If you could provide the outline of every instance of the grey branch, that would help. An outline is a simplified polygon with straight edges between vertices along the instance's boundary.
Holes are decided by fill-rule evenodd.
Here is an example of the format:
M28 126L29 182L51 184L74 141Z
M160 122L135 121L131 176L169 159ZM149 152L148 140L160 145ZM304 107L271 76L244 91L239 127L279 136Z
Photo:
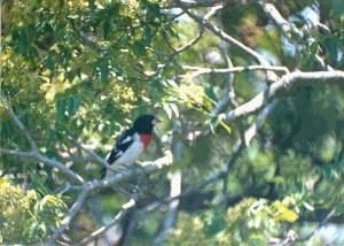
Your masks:
M251 142L253 138L257 135L258 131L263 125L266 120L266 119L277 103L277 101L275 100L265 106L258 115L256 121L245 131L243 135L245 146L248 146Z
M297 46L298 46L304 35L303 34L296 26L290 23L285 19L283 17L278 10L272 3L268 3L264 1L259 1L259 3L265 12L275 24L282 32L286 38L287 38ZM318 63L322 69L332 71L333 69L330 65L326 64L326 63L319 55L315 55L315 58ZM293 40L292 36L293 37L296 37L297 40Z
M72 206L69 211L68 215L63 219L59 228L55 230L55 231L52 236L47 243L47 245L54 245L54 244L59 236L67 229L70 223L77 215L81 209L84 205L90 191L90 185L89 183L85 183L82 191L79 195L77 200L76 201Z
M201 29L196 37L191 40L187 43L181 47L175 50L175 51L172 55L168 55L172 57L173 57L183 52L191 47L195 44L202 38L203 34L203 29Z
M79 175L72 171L62 163L58 161L48 158L40 153L38 148L34 140L29 132L25 126L19 118L15 113L11 105L1 92L0 98L9 113L11 118L15 124L21 132L25 137L29 143L31 148L31 151L24 152L22 151L5 149L0 147L0 153L4 154L17 156L21 158L28 158L35 159L44 163L48 165L53 168L55 168L59 170L73 180L79 184L84 182L83 178Z
M104 159L92 150L88 148L85 147L77 141L72 137L68 137L69 140L78 148L83 151L88 155L91 160L96 162L102 166L108 169L113 170L114 170L106 161L105 159Z
M180 3L187 8L191 8L206 7L210 7L215 5L221 2L222 1L216 0L180 0ZM178 5L176 6L174 5L169 8L178 7Z
M224 80L226 91L225 93L214 108L210 113L210 117L215 117L219 114L224 111L226 107L229 103L232 107L237 107L238 105L236 98L234 87L234 82L235 76L234 78L234 73L229 72L225 74L225 76ZM225 61L227 69L230 69L234 67L233 63L228 53L226 46L227 45L223 42L220 46L220 50Z
M166 167L172 164L172 159L169 152L165 154L167 155L153 162L145 163L145 165L140 167L134 168L126 172L118 173L111 177L107 178L103 180L97 180L91 181L84 183L82 191L78 197L77 201L73 204L69 211L67 215L63 220L60 226L55 231L49 240L48 239L47 245L52 245L68 228L71 222L77 215L80 211L84 204L88 196L93 193L114 185L122 181L126 181L135 176L144 175L149 174Z
M335 215L336 211L335 209L332 209L317 225L314 229L314 230L309 233L308 235L298 238L297 241L302 242L304 242L312 238L315 234L318 231Z
M201 26L200 25L200 30L197 36L192 39L184 45L183 46L176 49L175 50L172 54L168 55L171 61L173 57L185 51L191 47L195 44L202 38L204 31L203 27ZM210 18L219 10L221 6L218 6L213 8L203 17L204 21L208 20Z
M199 67L189 66L185 65L187 66L183 66L184 69L194 71L192 74L192 77L196 77L201 75L205 75L215 73L220 73L218 74L225 73L235 73L249 71L259 70L268 71L272 71L288 73L289 71L287 67L281 66L260 65L239 66L226 68L211 68Z
M201 17L195 14L188 10L188 8L184 5L182 1L178 0L177 2L180 8L186 13L194 20L201 25L219 37L223 40L239 48L252 57L261 64L264 65L269 65L267 61L258 53L252 49L236 39L227 34L217 26L205 21L204 18Z
M88 236L84 238L74 245L85 245L90 242L94 240L111 228L118 224L121 220L127 213L127 212L135 206L135 202L132 201L134 200L130 200L130 201L124 204L121 209L117 214L113 220L107 225L101 227L95 231L93 232Z
M182 172L179 170L167 174L170 182L170 195L169 197L171 200L168 205L168 208L165 216L160 225L156 236L154 240L152 245L160 245L164 244L167 236L170 231L175 227L177 218L179 203L179 199L175 197L179 197L182 191ZM173 143L172 150L173 148L174 160L181 160L183 155L184 145L181 139L178 139L178 133L182 130L180 129L181 125L176 123L175 122L173 133L173 138L177 138Z
M264 1L259 1L259 3L265 12L277 26L278 27L282 30L285 35L289 38L291 37L291 32L294 32L299 38L302 36L302 32L301 34L298 29L297 29L293 26L286 20L283 17L274 5L270 3L268 3Z
M223 185L223 190L225 195L227 193L228 175L229 172L232 167L246 146L248 146L251 142L257 135L258 134L258 130L262 127L268 116L270 114L277 103L277 98L270 103L264 106L260 112L259 113L255 122L242 133L241 136L236 142L233 147L233 151L232 152L231 157L227 163L225 169L222 174L220 172L218 176L218 177L223 179L224 180Z
M101 53L106 51L106 49L98 44L95 40L93 40L91 36L81 31L76 31L78 38L86 45L98 52Z
M176 1L180 8L187 14L195 21L208 30L216 35L221 39L226 42L235 46L242 50L245 53L250 56L254 59L261 65L269 66L270 65L268 61L262 56L257 52L243 43L224 32L221 28L208 22L203 18L193 13L186 8L182 1L178 0ZM266 71L267 79L269 81L274 82L277 80L277 76L273 71L269 70Z
M224 82L225 82L227 93L228 99L231 105L232 106L237 107L238 105L236 98L234 87L234 82L235 78L234 74L229 72L229 73L226 74ZM225 62L227 68L232 68L235 66L234 65L231 59L228 51L227 46L225 42L223 42L222 45L220 43L220 49L221 53L224 58ZM217 113L214 114L217 115L223 109L219 109Z
M233 120L247 115L253 113L262 108L267 101L272 98L277 97L286 92L290 89L295 87L309 85L326 84L331 83L340 82L344 83L344 71L340 71L328 71L306 72L297 71L287 74L282 77L275 83L274 83L266 90L258 94L253 98L247 102L232 110L224 114L221 114L219 117L226 119L228 121L233 121Z
M25 137L29 143L32 150L38 151L37 145L36 144L31 135L27 129L17 115L15 114L13 109L10 103L9 102L1 92L0 95L0 99L4 105L8 112L11 118L15 124L20 130Z
M174 172L169 175L170 183L170 199L171 199L168 205L168 209L166 214L161 224L161 225L152 245L163 245L169 232L175 227L177 218L179 202L179 199L176 197L179 197L181 193L182 174L181 171L177 171L175 172Z
M11 155L19 157L25 159L32 159L43 162L47 165L52 168L56 168L57 169L69 177L70 179L79 184L83 184L84 180L81 176L71 170L62 163L58 161L50 159L45 156L34 150L26 152L25 151L21 151L2 148L0 148L0 153L3 154Z

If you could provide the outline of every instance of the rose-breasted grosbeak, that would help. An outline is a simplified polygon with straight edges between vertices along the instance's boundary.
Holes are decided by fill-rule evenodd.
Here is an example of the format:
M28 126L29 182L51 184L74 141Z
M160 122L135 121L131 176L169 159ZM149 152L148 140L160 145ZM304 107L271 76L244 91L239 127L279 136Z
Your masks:
M157 118L153 115L148 114L139 116L134 122L132 127L124 132L118 139L115 144L114 147L109 154L106 159L109 165L130 165L134 163L142 152L147 148L150 143L152 139L152 133L155 126L157 122ZM105 167L102 171L102 178L106 177L106 170Z

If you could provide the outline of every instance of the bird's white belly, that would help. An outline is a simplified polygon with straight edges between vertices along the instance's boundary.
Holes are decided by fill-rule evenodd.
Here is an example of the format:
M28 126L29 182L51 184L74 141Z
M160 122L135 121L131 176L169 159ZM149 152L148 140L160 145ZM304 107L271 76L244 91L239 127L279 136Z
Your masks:
M139 139L139 137L138 135L134 137L136 138L127 150L116 160L115 164L131 165L132 164L138 159L139 155L143 152L144 148L143 144L142 143Z

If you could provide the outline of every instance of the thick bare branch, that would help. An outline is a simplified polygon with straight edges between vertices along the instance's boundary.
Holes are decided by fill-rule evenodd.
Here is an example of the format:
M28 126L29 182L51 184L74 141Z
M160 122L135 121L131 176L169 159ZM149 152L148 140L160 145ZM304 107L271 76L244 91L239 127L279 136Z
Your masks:
M296 71L287 75L283 76L279 81L271 85L268 95L270 98L277 94L285 91L291 88L296 87L308 85L326 84L339 82L344 83L344 71L337 70L333 71L324 71L306 72Z
M279 96L283 92L287 92L289 89L301 86L310 85L316 85L326 83L340 82L344 83L344 71L328 71L306 72L296 71L285 75L275 83L273 84L266 90L258 94L253 98L249 101L230 111L219 116L229 121L233 121L233 120L255 112L264 106L265 103L270 99Z
M286 20L284 18L280 13L276 7L271 3L268 3L264 1L259 1L259 5L260 4L264 11L271 19L283 32L288 38L290 38L293 31L300 39L302 35L303 34L299 32L299 30L292 25Z

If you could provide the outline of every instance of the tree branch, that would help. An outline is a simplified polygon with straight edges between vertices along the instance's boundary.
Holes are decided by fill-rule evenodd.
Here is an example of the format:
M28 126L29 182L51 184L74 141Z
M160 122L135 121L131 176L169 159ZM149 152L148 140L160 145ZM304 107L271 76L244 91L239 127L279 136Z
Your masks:
M182 1L178 0L176 2L180 8L194 20L202 26L219 37L221 39L226 42L235 46L242 50L245 53L250 56L257 61L260 65L264 65L266 66L270 65L268 61L261 55L260 54L236 39L226 33L220 28L219 27L208 22L201 17L189 11L185 6ZM275 82L277 80L277 76L273 71L267 70L266 74L267 76L267 80L271 82Z
M84 44L88 46L94 50L99 53L105 52L106 50L106 49L98 44L98 43L85 33L81 31L75 30L77 36Z
M337 71L327 71L307 72L295 71L289 74L286 74L275 83L274 83L268 88L264 91L259 93L253 98L249 101L230 111L224 114L218 116L225 119L228 121L233 121L233 120L247 115L255 112L264 106L267 100L272 98L277 97L281 94L289 90L298 86L313 85L324 83L344 82L344 71Z
M68 139L78 148L85 152L90 158L92 160L96 162L102 166L108 169L115 171L106 161L105 159L104 159L92 150L88 148L86 148L72 137L68 136Z
M101 227L92 233L75 244L77 246L85 245L90 242L94 240L111 228L118 224L121 220L128 212L130 210L135 206L135 204L134 200L131 199L131 200L123 205L121 209L114 218L112 222L107 225Z
M144 163L144 166L134 168L125 172L115 174L113 177L110 177L103 180L99 180L89 181L83 184L82 191L78 197L77 201L73 204L69 211L67 215L63 220L60 227L56 229L51 237L47 242L49 246L53 243L67 230L70 223L77 215L79 213L85 202L87 197L91 194L116 184L123 181L126 181L135 176L143 175L147 175L161 169L166 167L172 164L172 158L168 155L172 155L169 153L165 153L167 155L153 162Z
M297 239L297 241L303 242L307 241L313 237L317 231L319 231L334 215L336 211L334 210L336 209L333 209L329 212L328 212L326 216L320 221L319 222L316 227L315 227L313 231L312 231L308 234L304 236Z
M183 4L184 7L189 8L209 7L213 6L217 4L219 4L222 2L219 0L180 0L180 3ZM175 8L179 6L178 3L177 5L173 5L168 7L169 8Z
M53 168L56 168L76 182L79 183L83 183L84 181L82 177L69 169L62 163L58 161L50 159L39 153L39 150L34 140L29 132L25 126L19 118L14 112L11 105L2 93L0 93L0 100L2 101L10 115L12 120L22 133L25 137L29 143L31 147L31 151L26 152L1 148L0 149L0 153L17 156L21 158L32 158L42 162L48 165Z
M33 159L44 163L49 166L49 167L58 169L60 171L66 175L75 182L81 184L84 182L84 179L79 175L71 170L62 163L58 161L50 159L36 151L31 151L25 152L23 151L13 150L2 148L0 148L0 153L8 155L11 155L19 157L25 159L30 158L28 159Z
M214 73L220 73L218 74L225 73L236 73L241 72L258 70L267 71L277 71L287 73L289 72L287 67L281 66L260 65L239 66L227 68L207 68L201 67L187 66L187 65L182 67L186 70L196 71L192 74L192 78L202 75L206 75Z
M291 38L296 36L297 40L294 43L295 46L300 46L300 40L301 42L304 36L303 32L299 30L296 26L291 24L285 19L283 17L278 10L272 3L268 3L264 1L259 1L259 3L265 13L275 24L282 32L286 38L288 38L291 42L295 41ZM326 64L326 62L317 54L316 53L315 58L316 60L322 69L332 71L333 69L330 65Z
M227 34L222 30L218 27L207 22L201 17L189 11L187 7L184 5L182 1L178 0L176 2L181 9L194 20L201 25L216 35L223 40L239 48L252 57L259 63L263 65L269 65L267 61L258 53L246 45Z
M179 170L167 174L170 181L170 194L171 202L169 202L167 212L158 230L156 237L155 237L152 245L159 245L164 244L167 235L170 230L175 227L177 216L179 204L179 199L172 199L175 197L179 197L182 191L182 172ZM179 139L176 140L173 145L174 160L181 160L183 153L184 146L183 142ZM179 131L180 133L180 125L175 123L174 130L174 135L175 137Z
M47 241L47 245L54 245L54 244L58 238L68 227L70 223L77 215L81 209L84 205L89 194L91 188L90 183L85 183L82 191L79 195L77 200L76 201L72 206L69 211L67 216L63 219L59 228L55 230L53 234L49 240Z
M4 105L10 115L11 118L15 124L19 129L29 143L32 150L37 151L38 151L38 148L34 140L29 132L17 115L15 114L13 109L11 105L4 95L0 92L0 99Z

